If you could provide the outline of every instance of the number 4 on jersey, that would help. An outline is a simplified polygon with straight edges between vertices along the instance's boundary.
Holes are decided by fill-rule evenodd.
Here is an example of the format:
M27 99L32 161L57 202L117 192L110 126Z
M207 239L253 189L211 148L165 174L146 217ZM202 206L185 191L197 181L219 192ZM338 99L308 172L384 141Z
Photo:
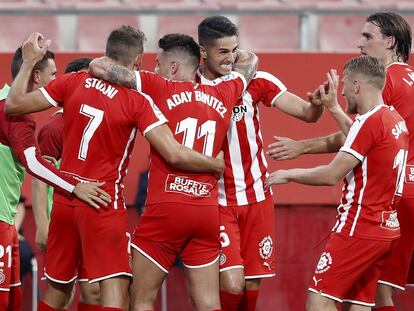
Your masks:
M90 106L83 103L80 108L80 114L84 115L90 119L84 130L81 141L78 155L78 159L85 161L87 156L88 151L89 143L93 136L95 132L101 123L103 119L104 112L103 111Z

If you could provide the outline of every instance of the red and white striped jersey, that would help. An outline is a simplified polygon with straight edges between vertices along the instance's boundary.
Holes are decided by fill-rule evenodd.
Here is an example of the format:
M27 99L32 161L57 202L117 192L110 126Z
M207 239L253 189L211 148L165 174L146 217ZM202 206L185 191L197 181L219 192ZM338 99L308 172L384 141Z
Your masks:
M344 179L343 195L338 210L336 223L332 230L341 234L362 238L380 240L388 240L396 238L400 235L397 213L394 207L395 196L401 196L404 183L405 167L408 151L409 136L405 122L393 107L383 105L379 105L362 115L357 116L340 151L349 153L356 157L360 162L353 170L348 173Z
M134 145L137 129L144 135L155 127L167 122L165 118L149 96L120 86L113 85L108 82L98 79L87 73L80 72L61 75L40 90L52 106L64 106L63 118L64 122L63 143L61 170L80 180L106 182L102 187L112 198L111 209L125 208L123 193L123 179L127 172L130 154ZM67 199L55 191L54 202L72 205L84 205L88 204L76 198Z
M268 175L267 168L267 163L264 152L262 135L260 130L258 105L261 101L265 106L270 106L274 104L275 100L287 90L283 83L272 75L266 72L258 71L241 98L238 101L234 107L229 130L223 146L224 156L226 166L223 177L219 182L219 204L223 206L245 205L259 202L271 197L271 191L265 188L265 181ZM211 84L213 81L207 80L198 70L197 75L197 82L204 84Z
M404 63L393 63L387 66L386 83L383 92L383 99L385 104L393 106L405 121L408 129L410 133L414 133L414 68ZM406 181L404 188L403 197L407 197L414 198L414 135L410 135L409 149L408 154L406 176Z

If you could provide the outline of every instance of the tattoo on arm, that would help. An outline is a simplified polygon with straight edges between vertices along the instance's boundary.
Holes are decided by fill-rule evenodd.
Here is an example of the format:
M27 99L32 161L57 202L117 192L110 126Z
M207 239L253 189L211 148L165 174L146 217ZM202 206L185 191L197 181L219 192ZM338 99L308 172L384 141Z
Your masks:
M248 83L252 80L254 75L255 75L257 68L257 64L258 60L257 56L253 53L245 51L242 51L243 55L242 60L237 60L232 69L240 73L244 76Z
M128 69L122 66L113 64L113 65L109 67L105 74L103 78L104 79L114 84L120 85L132 89L136 89L137 84L136 79L136 77L134 71Z

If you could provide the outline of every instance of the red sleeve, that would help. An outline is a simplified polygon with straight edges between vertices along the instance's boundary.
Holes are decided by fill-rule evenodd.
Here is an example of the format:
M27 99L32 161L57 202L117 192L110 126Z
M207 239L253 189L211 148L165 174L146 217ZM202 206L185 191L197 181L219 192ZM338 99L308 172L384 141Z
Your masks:
M137 90L149 95L157 104L161 96L164 97L166 92L161 92L161 90L165 90L170 88L169 84L173 82L168 80L157 74L147 71L140 70L142 71L136 71Z
M275 101L280 96L287 91L286 87L281 81L271 74L266 72L258 71L255 76L253 80L259 80L257 84L259 85L261 94L260 100L264 105L269 106L273 105Z
M363 161L364 158L376 143L376 142L381 136L383 131L378 128L378 123L374 122L375 115L374 117L366 118L362 119L357 117L352 125L348 134L345 142L343 146L340 150L351 154L357 158L358 160Z
M53 115L41 129L38 136L38 141L41 154L54 157L57 161L62 157L63 138L64 122L62 113L57 113Z
M225 76L216 79L211 83L222 92L224 98L226 98L226 102L231 104L232 107L242 95L245 90L247 86L247 83L243 75L234 71L229 74Z
M135 113L135 118L136 126L143 135L144 135L154 128L158 126L167 122L167 120L160 110L155 104L151 97L143 93L139 92L137 93L133 93L134 97L134 103L133 103L136 108L134 109Z
M75 78L80 74L85 74L83 73L69 73L60 76L50 82L45 86L39 89L51 105L56 106L63 106L63 102L65 95L66 90L68 89L67 85Z
M7 136L10 146L19 160L30 174L52 186L60 188L70 193L71 193L78 182L70 177L62 173L49 163L43 159L39 151L35 138L35 123L30 115L21 115L23 116L11 117L8 118L9 126Z

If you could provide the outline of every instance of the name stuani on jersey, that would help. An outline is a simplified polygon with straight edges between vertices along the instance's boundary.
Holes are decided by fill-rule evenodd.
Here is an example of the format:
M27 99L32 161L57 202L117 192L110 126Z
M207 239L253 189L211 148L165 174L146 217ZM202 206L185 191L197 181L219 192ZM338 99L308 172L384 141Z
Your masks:
M85 81L85 88L94 88L99 91L104 95L105 95L111 99L118 93L118 90L114 87L105 83L102 81L96 78L87 78Z

